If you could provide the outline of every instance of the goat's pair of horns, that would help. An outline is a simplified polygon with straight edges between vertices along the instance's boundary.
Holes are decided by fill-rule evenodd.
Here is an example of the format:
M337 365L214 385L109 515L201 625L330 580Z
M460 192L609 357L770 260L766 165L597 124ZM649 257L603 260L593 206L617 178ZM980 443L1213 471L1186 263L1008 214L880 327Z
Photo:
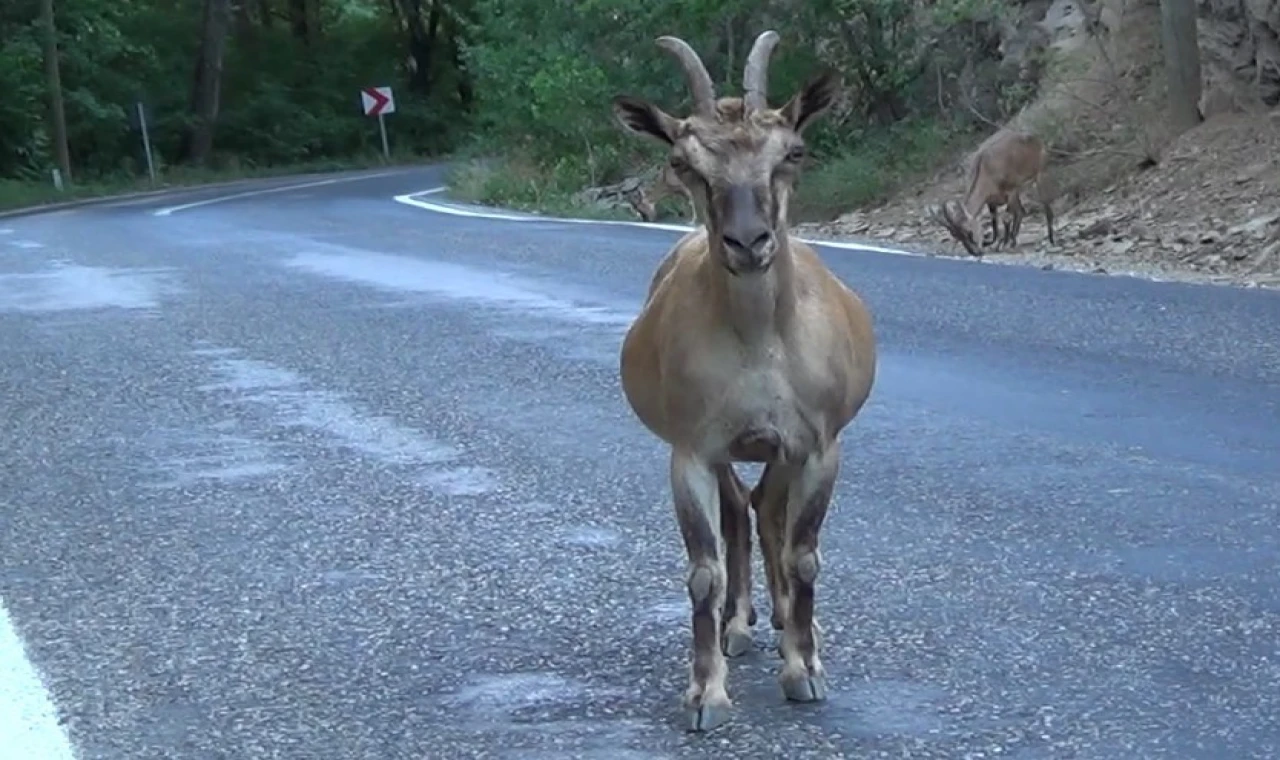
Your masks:
M943 201L941 205L929 207L929 215L937 222L947 229L956 240L961 243L967 252L974 257L981 258L983 254L972 242L965 226L952 214L950 205L948 201Z
M687 42L675 36L662 36L657 39L657 44L674 55L682 65L693 97L695 113L708 118L715 118L715 89L712 79L700 58ZM744 91L744 109L746 113L767 108L767 70L770 57L779 40L777 31L767 30L757 37L746 60L743 83Z

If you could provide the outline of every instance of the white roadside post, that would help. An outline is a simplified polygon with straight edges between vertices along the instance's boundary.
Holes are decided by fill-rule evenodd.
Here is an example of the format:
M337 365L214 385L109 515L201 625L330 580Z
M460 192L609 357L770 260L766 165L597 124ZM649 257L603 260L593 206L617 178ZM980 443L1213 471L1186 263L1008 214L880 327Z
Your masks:
M146 109L143 103L139 101L135 103L135 114L141 133L142 141L151 184L154 185L156 181L156 177L152 150L149 138L149 133L147 124Z

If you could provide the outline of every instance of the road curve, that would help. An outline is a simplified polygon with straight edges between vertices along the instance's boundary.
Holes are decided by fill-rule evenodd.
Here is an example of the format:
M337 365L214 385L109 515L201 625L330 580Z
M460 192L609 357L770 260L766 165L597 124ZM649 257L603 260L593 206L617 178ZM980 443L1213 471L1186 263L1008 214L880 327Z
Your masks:
M403 200L439 202L439 169L418 169L317 184L314 178L128 200L0 222L0 758L110 760L165 758L808 758L1229 759L1280 757L1280 294L825 248L832 269L862 293L875 315L882 360L873 398L845 436L843 472L826 530L819 599L830 679L830 700L812 707L783 702L767 614L756 630L757 650L730 664L736 721L704 737L679 730L688 638L683 552L667 499L666 454L625 408L615 375L618 343L675 231L628 226L499 220L439 213ZM757 600L767 610L757 553Z

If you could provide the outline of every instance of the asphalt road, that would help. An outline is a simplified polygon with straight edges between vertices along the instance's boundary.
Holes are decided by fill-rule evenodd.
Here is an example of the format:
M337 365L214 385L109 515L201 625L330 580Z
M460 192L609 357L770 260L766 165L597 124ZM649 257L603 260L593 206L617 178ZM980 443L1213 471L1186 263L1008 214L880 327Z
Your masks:
M682 733L679 718L689 636L682 549L668 501L666 454L625 408L616 377L617 346L674 231L446 216L391 199L440 184L437 171L420 170L231 198L223 188L0 221L0 597L62 724L39 724L38 688L16 687L23 652L0 637L0 739L64 732L81 760L256 758L810 758L1227 759L1280 757L1280 294L824 248L831 267L864 295L876 317L882 364L872 399L846 435L842 476L826 530L819 596L831 698L816 707L784 703L767 611L756 628L758 650L730 663L736 721L705 737ZM40 760L10 741L0 758ZM756 598L768 610L756 551Z

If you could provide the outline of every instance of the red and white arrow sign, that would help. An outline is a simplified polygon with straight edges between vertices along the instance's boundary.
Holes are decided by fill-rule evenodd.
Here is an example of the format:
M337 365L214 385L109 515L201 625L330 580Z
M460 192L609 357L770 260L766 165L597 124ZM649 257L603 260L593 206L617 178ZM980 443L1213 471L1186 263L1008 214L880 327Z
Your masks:
M387 86L380 87L370 87L361 89L361 98L364 114L371 116L378 116L395 112L395 103L391 87Z

